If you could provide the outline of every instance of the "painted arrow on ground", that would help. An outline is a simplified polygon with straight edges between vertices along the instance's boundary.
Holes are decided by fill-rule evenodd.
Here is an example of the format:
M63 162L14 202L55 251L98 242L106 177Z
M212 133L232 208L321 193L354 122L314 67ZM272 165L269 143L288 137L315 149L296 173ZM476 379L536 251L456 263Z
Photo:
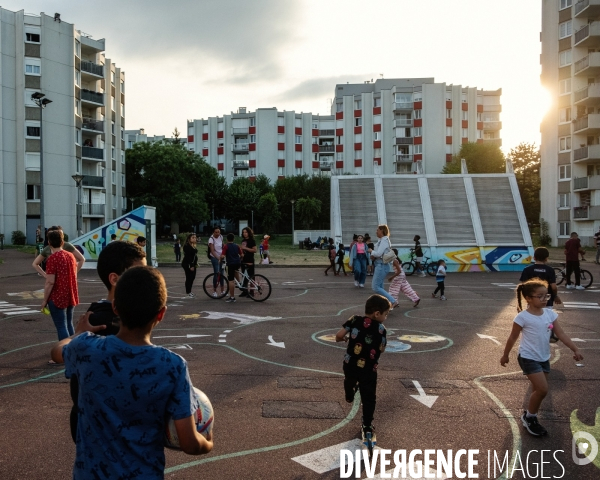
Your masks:
M496 337L481 334L477 333L478 336L483 339L488 339L492 341L498 345L502 345L501 344L496 338Z
M431 395L427 395L422 387L418 381L413 380L413 382L419 394L420 395L411 395L411 397L415 399L429 408L431 408L435 402L438 398L438 396Z
M157 339L158 338L194 338L210 336L212 335L193 334L186 334L188 335L176 336L154 336L153 338Z
M571 340L574 342L583 342L600 341L600 339L588 339L572 338Z
M271 336L268 336L269 343L266 344L269 345L281 348L285 348L285 343L283 342L275 342L273 338L273 336L269 335Z

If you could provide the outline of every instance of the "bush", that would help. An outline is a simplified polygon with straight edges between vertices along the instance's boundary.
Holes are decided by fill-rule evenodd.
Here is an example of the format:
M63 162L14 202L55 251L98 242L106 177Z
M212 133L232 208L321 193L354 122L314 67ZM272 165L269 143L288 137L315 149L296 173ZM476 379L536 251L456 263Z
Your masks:
M22 231L18 230L17 231L13 231L11 235L11 241L13 245L25 245L26 243L26 236Z
M541 246L545 246L546 247L551 245L552 238L549 234L549 225L547 221L546 222L543 218L541 219L540 220L540 231L539 242Z

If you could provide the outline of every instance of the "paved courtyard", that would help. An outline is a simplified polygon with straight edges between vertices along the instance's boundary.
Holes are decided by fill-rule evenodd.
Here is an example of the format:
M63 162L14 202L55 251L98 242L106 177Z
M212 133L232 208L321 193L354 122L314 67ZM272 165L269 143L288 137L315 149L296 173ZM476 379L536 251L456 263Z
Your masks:
M259 268L273 282L273 294L264 304L241 298L234 305L206 297L200 284L209 269L201 267L195 287L196 299L184 297L184 276L181 268L162 268L169 290L168 313L154 334L154 343L171 348L188 360L192 381L210 397L215 410L215 448L209 455L195 457L167 450L167 479L330 479L339 478L339 449L357 450L361 413L359 396L352 405L344 401L341 369L344 349L331 338L350 314L361 313L371 290L354 288L352 277L327 277L317 268ZM417 309L404 297L386 321L389 345L380 362L375 422L379 447L391 450L479 450L475 471L482 478L499 478L488 470L488 454L523 460L512 478L534 478L534 469L540 467L541 450L553 451L544 457L544 476L572 479L600 478L599 463L579 466L572 461L572 430L585 429L599 437L600 417L596 423L596 411L600 406L600 305L599 283L584 292L559 290L567 305L559 309L562 326L577 341L586 359L577 367L567 348L560 343L552 347L551 391L541 407L540 422L550 431L546 438L532 438L523 431L518 417L529 395L529 384L519 369L514 348L507 369L498 364L517 309L513 291L518 273L448 274L445 303L430 297L435 285L434 277L408 279L423 299ZM44 279L16 269L13 276L0 279L0 380L0 479L70 479L75 448L69 433L70 398L63 368L46 365L57 334L49 317L38 313ZM80 301L75 316L85 311L90 303L106 294L94 270L80 272ZM459 462L466 471L466 455Z

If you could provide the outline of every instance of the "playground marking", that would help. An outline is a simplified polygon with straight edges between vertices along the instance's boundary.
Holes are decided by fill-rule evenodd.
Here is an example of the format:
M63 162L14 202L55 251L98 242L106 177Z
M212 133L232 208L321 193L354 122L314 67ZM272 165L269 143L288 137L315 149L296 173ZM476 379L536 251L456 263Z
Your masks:
M563 307L565 308L578 309L600 309L600 305L598 303L578 302L563 302Z
M209 311L203 311L208 315L201 318L212 320L218 320L228 318L237 321L242 324L246 324L246 325L268 320L275 320L280 319L283 317L259 316L248 315L237 313L217 312Z
M332 470L340 468L340 450L348 450L354 452L357 450L362 450L363 444L361 439L353 439L353 440L328 447L299 456L290 459L317 473L322 474ZM381 447L375 447L378 449Z
M426 406L431 409L433 405L438 398L438 396L432 395L427 395L424 390L421 386L419 382L413 379L413 383L418 392L418 395L409 395L413 398Z
M7 315L16 315L27 314L40 313L39 310L34 310L27 307L19 306L5 302L0 302L0 313Z

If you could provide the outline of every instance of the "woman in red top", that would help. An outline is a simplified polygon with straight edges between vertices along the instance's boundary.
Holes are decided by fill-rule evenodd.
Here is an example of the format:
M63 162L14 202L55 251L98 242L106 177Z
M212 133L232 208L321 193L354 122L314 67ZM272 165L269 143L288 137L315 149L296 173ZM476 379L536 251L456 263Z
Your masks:
M61 230L48 231L48 239L52 254L48 257L46 265L46 278L42 308L48 306L57 331L59 341L74 334L72 319L74 306L78 305L77 264L73 255L62 249L64 238Z

